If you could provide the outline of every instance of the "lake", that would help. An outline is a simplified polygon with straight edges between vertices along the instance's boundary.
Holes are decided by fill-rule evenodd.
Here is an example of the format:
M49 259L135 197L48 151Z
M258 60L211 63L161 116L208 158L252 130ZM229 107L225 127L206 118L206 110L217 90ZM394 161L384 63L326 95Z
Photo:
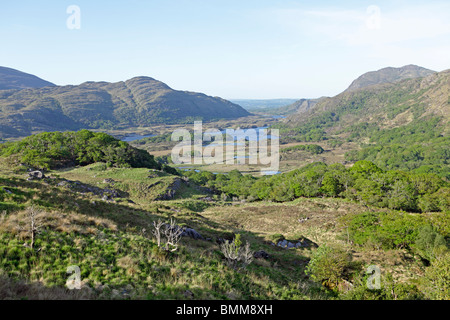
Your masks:
M133 134L135 135L130 135L125 137L121 139L121 141L128 142L130 142L140 140L146 138L153 137L157 136L155 134L147 135L139 135Z

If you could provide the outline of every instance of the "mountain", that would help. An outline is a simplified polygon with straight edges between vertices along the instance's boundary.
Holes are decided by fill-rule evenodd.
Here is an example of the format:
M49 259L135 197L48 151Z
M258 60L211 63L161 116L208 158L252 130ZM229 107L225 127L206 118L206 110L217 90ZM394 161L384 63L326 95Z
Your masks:
M414 65L408 65L400 68L387 67L379 70L366 73L354 80L347 90L350 91L359 89L378 84L385 83L392 83L407 79L418 78L427 76L436 72L425 68Z
M219 119L232 119L249 115L249 113L240 106L218 97L213 97L200 93L173 90L168 85L149 77L136 77L126 81L114 83L102 82L88 82L75 86L57 86L33 89L15 90L0 90L0 137L8 138L26 136L36 132L62 130L127 128L149 126L156 124L190 123L196 119L208 121Z
M410 79L424 77L436 73L434 71L413 65L409 65L399 68L388 67L380 70L366 73L355 79L346 91L353 91L371 86L373 85L385 83L393 83L407 79ZM272 112L280 115L303 114L315 106L320 101L325 98L322 98L316 99L301 99L287 106L281 107L270 111Z
M324 98L309 110L301 114L296 114L284 119L284 123L279 125L281 141L286 143L291 142L318 142L326 140L326 144L333 148L347 142L342 150L346 150L346 161L350 163L362 160L370 160L382 169L411 170L423 173L435 173L450 180L450 69L421 78L409 79L393 83L384 83L354 90L348 90L332 98Z
M281 115L288 115L298 113L302 113L307 111L314 107L322 98L318 98L320 99L301 99L288 106L281 107L273 111Z
M329 128L339 128L364 122L371 123L384 127L403 126L415 120L434 115L441 117L448 122L450 114L449 98L450 78L450 69L442 72L432 74L422 78L409 79L393 83L383 83L358 89L348 90L334 97L328 98L321 98L318 103L301 114L295 114L286 119L286 123L292 126L299 126L319 122Z
M19 90L29 88L39 88L51 86L55 86L55 84L51 83L40 78L36 76L29 74L13 69L5 67L0 67L0 90L7 90L12 89Z

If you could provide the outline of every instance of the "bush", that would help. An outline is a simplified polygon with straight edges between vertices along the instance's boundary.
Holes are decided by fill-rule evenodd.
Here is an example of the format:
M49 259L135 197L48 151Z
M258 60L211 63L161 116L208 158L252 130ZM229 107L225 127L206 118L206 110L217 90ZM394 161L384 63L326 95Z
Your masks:
M344 271L349 265L351 258L351 254L340 248L335 248L324 245L319 247L313 255L305 271L305 273L311 277L314 281L322 284L329 288L335 288L342 279L343 279Z
M367 212L353 216L348 223L349 238L356 244L361 245L368 245L379 248L382 247L385 249L408 248L416 241L420 228L426 224L425 218L419 215L405 213L393 212L387 213L383 212L379 213Z
M436 256L442 252L447 250L447 244L445 238L434 229L432 225L424 225L420 230L414 245L414 247L424 259L430 261L434 260Z
M369 275L358 275L354 280L354 284L352 289L340 295L340 299L347 300L419 300L423 299L423 295L415 285L394 281L392 275L389 273L381 277L381 289L369 289L367 285L367 280Z
M242 243L240 234L236 234L234 241L228 241L228 240L221 244L221 250L225 257L227 265L235 269L243 269L253 261L253 253L250 249L250 244L247 242L244 247Z
M364 245L367 243L374 243L379 241L377 234L377 228L380 221L379 215L371 212L366 212L355 216L351 219L348 225L348 229L349 235L351 239L355 244L360 245Z

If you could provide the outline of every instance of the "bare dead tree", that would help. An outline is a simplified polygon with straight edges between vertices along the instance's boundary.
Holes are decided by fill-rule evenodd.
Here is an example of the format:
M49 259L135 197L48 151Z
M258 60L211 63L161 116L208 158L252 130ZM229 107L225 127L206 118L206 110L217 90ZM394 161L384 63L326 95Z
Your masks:
M152 233L156 239L158 247L162 246L161 245L161 238L162 232L161 234L161 229L164 224L159 218L158 221L153 221L153 225L154 229L153 228Z
M236 268L239 260L239 251L234 242L232 241L227 240L221 244L220 248L226 259L227 265L233 268Z
M152 233L155 238L157 242L158 247L162 246L163 242L165 243L164 250L173 252L178 249L178 244L184 231L181 227L176 225L173 219L170 220L170 223L164 223L159 219L153 222L153 228Z
M165 224L165 232L164 232L166 239L166 250L174 252L178 249L178 243L180 240L183 233L183 229L175 224L175 221L171 218L170 222L169 224Z
M27 211L29 219L29 228L19 227L19 230L29 232L31 240L31 244L29 246L32 250L34 247L36 236L39 232L40 230L40 226L37 220L37 214L41 211L33 205L32 206L27 208Z

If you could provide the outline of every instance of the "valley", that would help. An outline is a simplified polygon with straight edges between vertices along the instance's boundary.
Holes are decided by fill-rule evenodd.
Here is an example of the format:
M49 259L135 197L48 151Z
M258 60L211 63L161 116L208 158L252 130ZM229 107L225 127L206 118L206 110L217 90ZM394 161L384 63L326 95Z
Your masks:
M174 90L151 77L137 77L119 83L87 82L79 86L48 86L33 88L0 90L0 214L0 299L210 300L437 300L449 298L448 280L450 223L450 193L448 124L450 112L449 71L436 72L413 66L383 69L363 75L347 90L336 96L311 99L272 101L275 105L250 111L221 98ZM264 163L249 164L248 154L261 154L260 145L253 145L250 137L241 142L247 153L244 157L234 149L225 154L244 164L174 163L170 152L178 144L170 139L174 130L185 129L192 138L194 120L201 121L203 130L215 128L222 134L227 129L279 129L279 167L263 176ZM367 286L368 267L378 267L382 286L374 290ZM188 156L203 155L209 144L201 144L199 149L189 148ZM69 278L68 267L79 270L78 278ZM268 136L269 153L276 138Z

